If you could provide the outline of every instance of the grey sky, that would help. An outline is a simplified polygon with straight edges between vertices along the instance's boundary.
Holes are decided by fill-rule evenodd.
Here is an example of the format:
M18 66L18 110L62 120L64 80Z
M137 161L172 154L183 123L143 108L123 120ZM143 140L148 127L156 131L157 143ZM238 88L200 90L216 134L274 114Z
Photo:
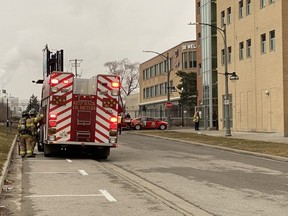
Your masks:
M13 96L22 99L27 99L33 94L40 98L41 86L35 86L31 81L42 77L42 50L47 43L51 51L64 49L64 59L65 71L72 71L69 60L76 59L83 59L81 65L82 77L90 77L102 73L107 73L107 69L103 66L105 62L127 58L132 62L144 62L155 55L151 53L143 53L142 50L151 50L162 52L184 41L195 39L195 27L186 25L191 21L195 23L195 0L52 0L48 1L38 0L0 0L0 73L0 88L5 89Z

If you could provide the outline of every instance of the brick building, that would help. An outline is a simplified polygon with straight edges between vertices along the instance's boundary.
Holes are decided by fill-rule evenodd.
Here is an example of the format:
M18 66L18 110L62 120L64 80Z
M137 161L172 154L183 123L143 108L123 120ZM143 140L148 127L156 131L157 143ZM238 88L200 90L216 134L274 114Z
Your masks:
M170 100L172 103L172 107L170 112L170 116L172 120L172 125L179 125L182 123L186 124L191 124L192 120L191 116L194 112L194 107L190 106L183 107L178 102L180 98L179 91L176 87L180 81L180 77L175 74L179 70L194 74L196 79L197 66L196 43L195 41L186 41L162 53L155 53L159 54L145 62L141 63L139 68L140 76L139 82L140 84L140 103L139 107L140 115L146 115L166 120L167 118L165 105L167 101L167 92L170 91ZM168 87L167 71L170 71L169 88ZM169 70L167 70L167 55L168 57L168 66Z

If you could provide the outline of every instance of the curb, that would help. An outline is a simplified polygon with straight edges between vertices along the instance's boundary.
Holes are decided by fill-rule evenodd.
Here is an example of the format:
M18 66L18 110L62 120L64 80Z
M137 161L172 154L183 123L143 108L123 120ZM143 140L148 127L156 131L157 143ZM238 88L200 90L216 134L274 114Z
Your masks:
M187 143L193 145L205 147L215 149L226 151L234 152L240 154L244 154L252 156L258 157L275 160L284 162L288 162L288 158L279 156L277 156L266 154L254 152L242 150L219 146L206 144L204 143L200 143L191 141L175 139L174 138L164 137L155 135L136 133L132 133L134 134L142 136L147 136L169 140L185 143Z
M0 195L2 195L3 188L8 172L9 169L8 169L11 163L13 152L15 148L17 141L16 143L17 136L15 136L15 137L12 144L8 154L6 162L4 163L2 172L0 178Z

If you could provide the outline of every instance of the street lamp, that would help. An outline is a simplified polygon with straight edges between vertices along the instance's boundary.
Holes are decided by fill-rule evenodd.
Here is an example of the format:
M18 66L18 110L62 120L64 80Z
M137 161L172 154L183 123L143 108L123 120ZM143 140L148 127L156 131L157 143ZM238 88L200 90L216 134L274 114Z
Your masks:
M8 98L8 94L6 90L2 90L3 93L6 94L6 126L7 130L6 130L8 134L8 127L10 126L9 122L10 124L9 119L9 113Z
M151 51L143 50L143 52L152 53L158 54L159 55L163 57L166 61L167 78L167 104L171 103L170 98L170 88L173 88L171 87L170 86L170 74L169 59L169 55L168 51L166 56L162 54L155 51ZM170 108L168 108L166 107L167 118L168 128L166 129L170 130L171 128L171 123L170 112Z
M228 73L228 69L227 48L227 38L226 25L227 24L223 23L223 29L211 24L198 22L194 23L189 22L188 25L200 25L209 26L216 29L221 33L224 43L224 57L225 55L224 62L225 70L224 74L225 78L225 96L224 100L225 110L225 125L226 131L225 136L231 136L230 119L229 107L230 101L229 101L228 82L228 76L230 76L230 80L239 80L239 78L236 74L235 72L231 73Z

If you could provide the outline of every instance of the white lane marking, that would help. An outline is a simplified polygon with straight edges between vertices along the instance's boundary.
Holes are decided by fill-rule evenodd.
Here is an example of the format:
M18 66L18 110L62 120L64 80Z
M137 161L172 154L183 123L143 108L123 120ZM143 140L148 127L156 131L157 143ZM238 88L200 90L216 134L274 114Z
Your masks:
M105 190L98 190L111 202L116 202L117 200L109 193Z
M68 159L66 159L67 162L72 163L72 160Z
M32 198L43 198L48 197L46 198L53 197L99 197L104 195L102 194L89 194L75 195L64 194L60 195L29 195L25 197Z
M83 176L85 176L89 174L84 171L86 170L77 170L77 172L81 174Z
M35 174L33 173L38 174L66 174L69 173L67 174L72 173L77 173L75 171L73 172L66 172L62 171L64 172L58 171L60 172L25 172L25 174L29 173L30 174Z

